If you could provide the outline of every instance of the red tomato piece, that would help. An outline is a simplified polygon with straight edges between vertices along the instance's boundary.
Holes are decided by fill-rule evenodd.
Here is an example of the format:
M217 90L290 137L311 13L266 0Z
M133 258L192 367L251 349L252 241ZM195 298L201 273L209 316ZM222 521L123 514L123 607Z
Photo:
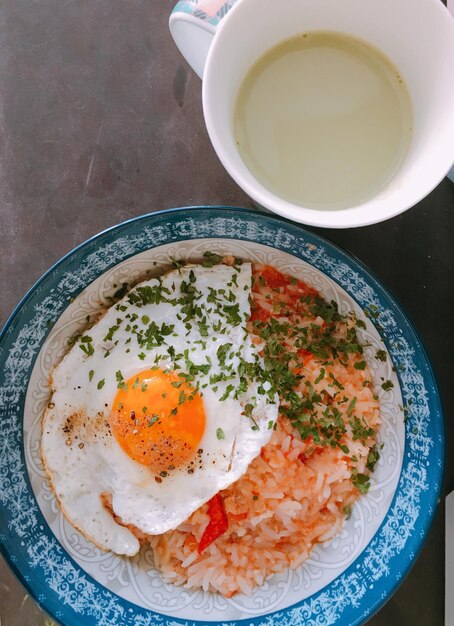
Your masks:
M260 322L267 323L271 316L269 312L264 309L260 307L257 307L252 310L250 319L252 322L256 320L259 320Z
M304 349L299 349L297 352L298 357L303 360L303 365L305 366L314 358L314 354Z
M275 268L266 264L260 272L267 285L272 289L275 289L292 285L297 289L299 298L303 295L317 296L318 294L317 290L307 285L304 281L292 279L292 278L280 272Z
M208 503L208 513L210 520L202 536L198 546L198 553L200 554L220 536L227 530L229 525L222 498L220 494L216 494Z
M267 265L262 269L261 273L266 283L271 289L275 289L287 286L290 282L290 278L280 272L272 266Z

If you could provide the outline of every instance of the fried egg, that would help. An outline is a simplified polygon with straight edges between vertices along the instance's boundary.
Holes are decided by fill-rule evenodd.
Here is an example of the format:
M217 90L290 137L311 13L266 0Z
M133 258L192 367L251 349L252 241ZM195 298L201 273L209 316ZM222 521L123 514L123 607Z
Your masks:
M127 526L133 526L147 534L160 534L177 527L205 502L242 476L271 436L278 412L277 400L264 368L257 339L247 332L246 323L250 316L251 266L245 263L231 267L222 264L211 267L189 265L137 285L120 301L108 309L98 322L80 337L52 374L52 398L43 420L42 457L63 513L86 537L103 549L130 556L139 550L139 541Z

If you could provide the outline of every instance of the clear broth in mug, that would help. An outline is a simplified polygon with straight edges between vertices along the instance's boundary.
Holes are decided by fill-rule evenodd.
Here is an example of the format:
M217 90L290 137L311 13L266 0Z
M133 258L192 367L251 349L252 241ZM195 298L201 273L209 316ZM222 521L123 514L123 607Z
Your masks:
M283 199L308 208L321 209L341 209L357 205L379 192L392 178L404 159L411 141L412 114L411 100L405 83L398 70L386 56L377 49L361 40L338 33L320 31L298 35L278 44L264 54L249 70L240 87L234 110L234 133L240 155L253 176L269 190Z

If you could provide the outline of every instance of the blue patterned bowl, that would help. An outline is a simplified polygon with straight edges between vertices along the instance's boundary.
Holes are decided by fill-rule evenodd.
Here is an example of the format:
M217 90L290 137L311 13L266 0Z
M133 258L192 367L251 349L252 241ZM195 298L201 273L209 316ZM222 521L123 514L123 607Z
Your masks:
M62 624L145 626L167 626L213 624L271 626L336 624L353 626L369 618L392 594L415 560L433 517L442 478L443 452L443 424L439 399L432 371L423 347L401 308L379 282L356 260L324 240L287 221L244 209L220 207L197 207L153 213L118 225L87 241L57 263L34 286L15 309L0 337L0 545L13 570L40 604ZM68 338L82 326L87 315L107 302L107 296L121 284L140 275L147 268L163 264L175 255L197 258L206 248L272 263L310 281L326 296L336 299L342 312L353 309L365 321L367 340L374 346L384 346L392 361L385 373L394 380L394 389L379 392L384 424L381 433L385 451L370 493L360 501L339 537L314 549L309 560L297 571L276 577L251 596L228 601L207 592L193 592L163 584L147 553L131 560L100 552L75 531L60 514L42 466L39 452L40 418L49 396L48 372L66 350ZM407 417L404 425L402 405Z

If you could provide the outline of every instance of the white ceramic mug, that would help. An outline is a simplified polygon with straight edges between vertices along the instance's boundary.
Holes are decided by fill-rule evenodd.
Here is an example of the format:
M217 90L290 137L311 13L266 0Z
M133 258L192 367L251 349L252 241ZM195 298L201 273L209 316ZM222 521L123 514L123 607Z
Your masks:
M448 172L454 160L454 19L439 0L181 0L170 17L171 33L184 56L203 80L203 106L206 125L212 143L224 167L243 190L258 204L294 221L316 226L337 228L360 226L383 221L412 207L432 190ZM277 43L301 32L318 30L341 32L367 41L389 57L406 81L412 101L413 113L413 132L411 144L403 163L390 182L379 193L357 206L338 210L309 209L284 200L270 191L253 176L243 162L237 149L233 129L233 109L239 87L246 73L256 60Z

